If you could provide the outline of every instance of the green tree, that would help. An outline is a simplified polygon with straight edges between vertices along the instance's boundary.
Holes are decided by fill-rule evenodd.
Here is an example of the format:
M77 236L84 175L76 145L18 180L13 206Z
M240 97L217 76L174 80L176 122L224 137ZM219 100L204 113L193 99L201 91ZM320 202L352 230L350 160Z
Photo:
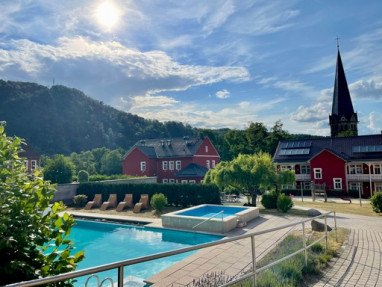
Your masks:
M114 150L110 152L105 154L104 155L101 161L102 165L101 166L101 173L106 175L121 174L122 172L122 155L120 151L118 150Z
M80 170L85 170L90 174L95 174L96 172L96 165L94 156L92 152L90 151L83 151L79 154L75 153L71 153L70 158L71 161L74 165L75 169L75 173L78 174Z
M63 155L57 155L52 159L48 160L48 161L43 171L45 180L50 180L52 184L53 183L63 184L64 183L70 183L72 180L73 173L74 171L74 167L71 161Z
M256 206L256 200L258 192L261 188L266 188L273 184L274 184L276 175L275 169L273 165L271 156L266 153L260 152L253 155L247 155L241 154L229 162L222 162L217 165L216 168L208 171L205 178L205 183L214 183L222 190L227 187L232 187L242 191L244 193L251 193L252 205Z
M266 151L273 155L275 152L277 148L278 144L281 140L286 140L290 138L290 136L288 132L282 129L283 125L281 121L277 121L273 127L272 126L271 130L265 140L266 146Z
M343 131L339 133L338 133L337 137L346 137L357 136L357 135L356 131L348 130L344 131Z
M84 183L89 181L89 174L88 172L84 170L80 170L78 174L78 180L80 183Z
M259 152L264 151L264 152L268 150L266 144L266 139L268 135L268 132L266 126L262 123L257 122L255 123L251 122L248 127L245 131L245 134L248 144L249 153L251 154Z
M291 170L287 169L283 170L282 170L276 174L275 178L276 190L276 191L278 195L281 191L283 183L284 184L291 184L295 183L295 172Z
M230 130L224 135L224 139L226 143L227 143L229 147L229 151L231 155L231 158L237 157L240 154L246 154L251 153L249 148L247 138L246 140L245 132L238 130Z
M62 203L50 204L55 191L49 182L43 181L37 172L32 177L26 174L23 159L18 158L21 140L17 138L8 138L4 132L4 126L0 124L0 214L1 218L0 225L0 285L14 283L58 274L75 270L77 263L83 259L83 251L71 255L73 248L73 243L67 238L74 223L74 218L66 213L61 217L58 213L64 210ZM55 286L71 286L70 282L55 284Z
M95 173L99 174L101 173L102 159L105 154L109 152L110 152L110 150L104 147L100 148L96 148L92 150L91 151L91 152L93 155L94 160L95 164Z

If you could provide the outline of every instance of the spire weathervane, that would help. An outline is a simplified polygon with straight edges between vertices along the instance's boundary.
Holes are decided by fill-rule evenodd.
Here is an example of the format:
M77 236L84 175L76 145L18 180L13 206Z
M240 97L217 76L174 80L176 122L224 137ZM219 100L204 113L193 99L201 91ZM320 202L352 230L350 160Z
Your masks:
M339 39L340 39L337 35L336 39L337 43L337 48L339 51Z

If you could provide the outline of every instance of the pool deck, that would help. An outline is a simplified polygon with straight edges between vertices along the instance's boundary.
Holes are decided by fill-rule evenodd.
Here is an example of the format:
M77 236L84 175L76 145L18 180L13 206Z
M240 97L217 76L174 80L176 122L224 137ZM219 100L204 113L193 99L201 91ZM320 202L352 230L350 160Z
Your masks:
M223 271L226 276L234 276L250 268L252 260L251 245L251 240L248 238L241 240L203 249L195 253L183 260L145 280L147 282L153 284L154 287L161 286L184 286L192 284L193 280L214 272L219 272ZM301 220L301 218L287 215L283 216L263 215L249 222L247 226L233 230L227 233L225 237L231 237L243 234L275 227ZM256 254L257 260L261 259L268 252L294 228L293 227L274 232L257 236L255 240ZM143 218L102 214L102 218L108 219L134 221L151 222L146 226L162 228L161 219L151 218ZM83 212L70 212L72 215L99 218L100 214L87 213Z

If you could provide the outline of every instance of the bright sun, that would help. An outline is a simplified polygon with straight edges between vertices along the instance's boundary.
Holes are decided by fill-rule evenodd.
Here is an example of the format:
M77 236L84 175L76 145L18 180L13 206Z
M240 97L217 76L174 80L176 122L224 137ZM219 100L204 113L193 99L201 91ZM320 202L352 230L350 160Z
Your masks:
M119 18L119 12L117 8L113 3L109 2L104 2L98 6L97 11L97 18L100 24L101 24L107 28L111 28L118 22Z

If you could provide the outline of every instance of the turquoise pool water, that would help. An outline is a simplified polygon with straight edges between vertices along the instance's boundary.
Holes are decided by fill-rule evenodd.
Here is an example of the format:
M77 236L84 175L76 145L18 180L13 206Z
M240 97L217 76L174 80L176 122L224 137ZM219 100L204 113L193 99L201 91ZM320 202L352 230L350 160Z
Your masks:
M244 207L221 206L218 205L206 205L208 206L204 206L197 208L178 213L175 214L177 215L190 216L199 217L203 217L208 218L222 211L223 211L223 218L234 215L239 212L246 210L246 208ZM218 215L217 218L221 218L221 215Z
M78 270L114 262L153 254L199 244L218 240L223 237L218 236L188 232L182 232L173 230L142 227L119 224L79 220L77 219L77 224L72 230L70 237L75 243L76 250L85 250L85 259L79 263ZM125 267L125 278L132 276L143 279L145 279L163 270L186 257L191 253L186 253ZM102 277L109 276L116 278L116 272L108 271L102 273ZM78 284L82 284L87 279L80 279Z

